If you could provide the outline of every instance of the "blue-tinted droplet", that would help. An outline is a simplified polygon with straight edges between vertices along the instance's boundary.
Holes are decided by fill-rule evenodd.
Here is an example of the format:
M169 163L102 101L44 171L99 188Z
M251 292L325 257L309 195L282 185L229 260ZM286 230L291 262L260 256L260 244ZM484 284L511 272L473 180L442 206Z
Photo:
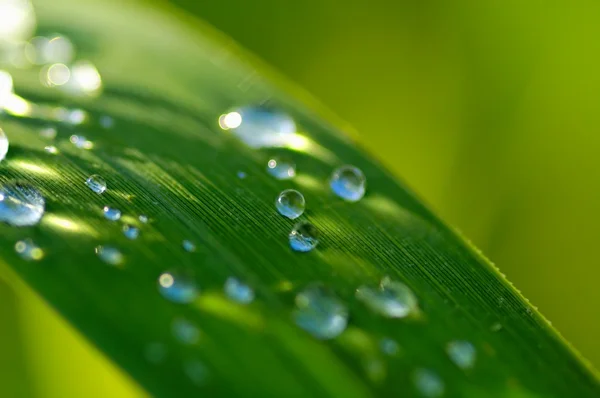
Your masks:
M267 163L267 171L274 177L280 180L287 180L295 177L296 173L296 166L294 162L286 157L275 156L271 157Z
M99 122L102 127L106 129L109 129L113 127L114 125L114 120L112 117L105 115L100 117Z
M105 218L112 221L116 221L120 219L121 217L121 211L118 209L112 208L106 205L103 209L103 213Z
M277 209L280 214L290 219L295 219L302 215L305 209L305 200L303 195L298 190L289 189L281 192L277 198L275 204Z
M35 261L39 260L43 258L44 254L43 250L32 241L32 240L28 238L18 241L15 245L15 251L23 258L27 260L31 260Z
M176 340L183 344L190 345L196 344L200 338L200 331L194 324L187 320L182 318L176 318L172 323L172 333Z
M87 178L86 183L87 186L94 192L98 194L102 194L107 189L107 185L106 182L103 177L97 174L94 174Z
M0 186L0 220L14 226L29 226L37 224L43 216L45 209L45 201L42 195L37 189L26 183L7 183Z
M319 232L315 226L310 223L306 222L302 222L295 225L289 235L289 240L291 248L296 251L303 252L307 252L312 250L318 245L319 241Z
M423 396L427 398L434 398L441 397L444 393L444 384L440 377L434 372L428 369L417 369L413 374L413 381L418 392Z
M294 313L294 318L297 325L319 339L331 339L337 337L346 329L348 317L348 310L346 305L333 292L319 284L315 284L309 286L297 295L295 300L296 306Z
M158 279L158 287L161 294L167 299L173 302L184 304L190 303L196 299L199 294L198 288L191 274L183 271L169 271L161 274Z
M224 287L224 293L232 300L244 304L251 303L254 299L254 292L252 288L248 285L241 282L236 278L231 277L226 280Z
M101 246L96 246L95 251L99 258L106 263L112 265L119 265L123 263L124 257L120 250L114 247L110 246Z
M359 201L364 196L366 189L366 179L361 170L353 166L346 165L339 168L334 171L331 177L330 186L334 193L341 198L347 201L354 202Z
M123 232L125 236L129 239L134 240L138 238L140 231L137 227L130 225L124 225L123 228Z
M236 137L248 145L255 148L283 147L289 141L290 137L295 135L296 131L296 126L293 120L290 116L283 112L265 107L244 107L223 115L219 119L220 127L226 130L231 130Z
M247 175L246 173L242 171L238 171L237 173L237 177L240 179L244 179L248 176Z
M144 223L144 224L148 222L149 220L148 216L144 215L140 215L138 218L140 222Z
M476 350L474 346L470 342L466 341L459 340L457 341L453 341L447 344L446 351L451 360L461 369L468 369L473 367L475 363L476 357Z
M183 240L182 242L182 246L184 249L185 250L189 252L195 252L196 250L196 246L192 241L188 240Z
M356 292L356 297L374 312L380 315L391 318L403 318L418 310L418 302L412 290L402 283L396 281L392 281L388 278L384 278L378 287L373 287L364 285L358 288Z
M394 340L390 338L383 338L380 342L380 348L383 353L389 356L394 356L398 354L399 352L399 347L398 343Z

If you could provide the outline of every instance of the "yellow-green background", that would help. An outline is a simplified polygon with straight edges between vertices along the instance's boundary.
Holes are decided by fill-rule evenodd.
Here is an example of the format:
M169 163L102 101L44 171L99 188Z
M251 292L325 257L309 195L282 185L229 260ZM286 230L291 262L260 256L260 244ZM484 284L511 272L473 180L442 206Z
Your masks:
M600 367L599 265L600 181L600 2L589 0L506 0L502 1L462 0L304 0L234 0L215 2L176 0L177 4L210 22L287 75L356 127L365 146L406 182L447 221L467 235L588 359ZM13 374L8 391L45 397L114 397L140 394L138 389L48 309L47 305L8 275L0 286L4 306L0 342L0 374Z

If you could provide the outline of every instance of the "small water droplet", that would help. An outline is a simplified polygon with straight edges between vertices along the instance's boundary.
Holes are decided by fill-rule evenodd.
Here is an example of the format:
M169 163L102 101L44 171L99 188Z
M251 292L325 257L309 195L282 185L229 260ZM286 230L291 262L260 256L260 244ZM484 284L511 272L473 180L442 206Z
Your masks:
M34 243L31 239L27 238L19 241L15 245L15 251L23 258L27 260L31 260L35 261L39 260L43 258L44 254L43 250Z
M204 363L198 360L192 360L184 362L184 372L193 383L199 386L205 385L208 380L210 376L210 372Z
M348 317L348 310L346 305L333 293L329 289L317 284L309 286L297 295L295 299L296 309L294 312L294 318L297 325L319 339L331 339L337 337L346 329Z
M148 361L154 364L158 364L162 362L165 358L167 354L167 348L164 343L154 342L148 344L145 348L144 355Z
M144 224L148 223L149 219L148 216L144 215L140 215L138 218L140 222L144 223Z
M196 299L199 293L197 286L192 276L187 273L180 271L169 271L161 274L158 279L158 285L160 293L167 299L173 302L185 304L190 303Z
M107 185L106 182L103 177L97 174L94 174L87 178L86 183L87 186L94 192L98 194L102 194L107 189Z
M138 238L140 232L138 228L134 226L130 225L124 225L123 228L123 232L125 236L129 239L134 240Z
M106 205L103 209L103 213L105 218L112 221L116 221L120 219L121 217L121 211L118 209L112 208Z
M177 340L183 344L190 345L196 344L200 338L200 332L198 328L188 320L181 318L176 318L172 323L172 332L174 336Z
M114 247L110 246L104 246L100 245L95 248L95 252L100 259L106 263L112 265L119 265L123 263L124 257L120 250Z
M58 153L58 149L54 146L50 145L52 146L45 146L44 149L47 153L52 154L54 155Z
M8 151L9 147L9 142L7 137L4 131L0 128L0 161L4 160Z
M182 243L182 247L188 252L195 252L196 250L196 246L192 241L188 240L183 240Z
M396 356L399 352L399 347L398 343L394 340L390 338L383 338L380 342L380 348L383 353L389 356Z
M318 245L319 241L319 232L315 226L310 223L306 222L302 222L295 225L289 235L289 240L291 248L296 251L304 252L308 252L314 249Z
M52 140L56 138L57 132L56 128L52 127L44 127L46 128L42 128L39 132L40 136L45 139Z
M86 137L79 135L74 135L70 136L70 142L75 146L78 148L85 149L92 149L94 145L91 141L87 140Z
M82 109L76 109L67 110L59 116L59 120L67 123L73 125L80 125L84 123L88 118L87 112ZM91 149L84 145L92 143L84 139L86 137L78 136L82 138L81 143L85 149Z
M236 278L231 277L226 280L224 287L225 294L232 300L244 304L251 303L254 299L254 292L252 288L248 285L241 282Z
M244 107L224 115L219 118L219 124L223 129L227 130L231 129L235 136L251 147L257 148L278 147L284 146L288 139L296 133L296 126L292 118L285 113L262 106L257 107Z
M366 188L366 179L361 170L353 166L346 165L338 168L332 174L330 182L330 186L334 193L341 198L347 201L354 202L359 201L364 196Z
M0 220L14 226L29 226L37 224L43 216L45 209L45 201L42 195L37 189L26 183L6 183L0 187Z
M418 307L418 302L412 290L402 283L396 281L392 281L388 278L384 278L378 287L373 287L364 285L359 287L356 292L356 297L374 312L389 318L402 318L407 316L411 313L417 311Z
M296 166L294 162L289 159L282 157L277 156L271 158L267 163L267 170L271 175L280 180L287 180L293 178L296 174Z
M100 116L99 122L102 127L106 129L109 129L113 127L114 125L114 120L112 117L104 115L106 116Z
M290 219L295 219L302 215L304 211L305 207L305 200L303 195L299 191L291 189L287 189L280 193L276 200L276 207L279 213L284 216Z
M247 175L246 173L242 171L238 171L237 176L240 179L244 179L248 176Z
M61 86L62 89L70 94L79 96L84 95L95 96L101 91L102 85L102 79L94 64L88 61L78 61L71 66L71 75L69 80L66 85Z
M461 369L467 369L472 368L475 362L476 358L476 349L470 342L466 341L453 341L448 343L446 347L446 351L451 360Z
M441 397L444 393L445 386L443 382L438 375L434 372L428 369L417 369L413 374L413 381L417 389L424 397L433 398Z

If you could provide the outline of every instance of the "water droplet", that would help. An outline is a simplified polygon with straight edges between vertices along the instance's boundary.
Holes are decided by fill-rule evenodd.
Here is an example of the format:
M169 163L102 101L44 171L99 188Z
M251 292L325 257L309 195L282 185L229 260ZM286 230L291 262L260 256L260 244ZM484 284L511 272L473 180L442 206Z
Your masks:
M97 69L91 62L85 61L79 61L71 66L71 75L69 80L66 85L61 86L65 91L73 95L86 95L95 96L101 91L102 83L101 77Z
M47 153L52 154L54 155L58 153L58 149L54 146L45 146L44 149Z
M249 286L241 282L236 278L231 277L226 280L224 287L225 294L231 299L237 302L245 304L252 302L254 299L254 293L253 289Z
M341 198L347 201L354 202L359 201L364 196L366 188L366 179L361 170L353 166L346 165L338 168L333 173L330 182L330 186L334 193Z
M62 121L74 125L80 125L84 123L88 118L87 112L82 109L74 109L68 110L62 110L58 118ZM94 145L89 141L85 140L85 137L81 137L82 145ZM83 147L86 149L91 149L86 146Z
M123 263L124 257L120 250L114 247L110 246L104 246L100 245L95 248L95 252L100 259L106 263L112 265L119 265Z
M92 149L94 145L91 141L87 140L86 137L78 135L72 135L70 138L70 142L75 146L78 148L85 149Z
M284 216L290 219L294 219L297 218L303 214L305 207L305 200L303 195L299 191L291 189L287 189L280 193L276 200L276 207L279 213Z
M9 142L7 137L4 131L0 128L0 161L4 160L8 151L9 147Z
M86 183L87 186L94 192L98 194L102 194L107 189L107 185L106 182L103 177L97 174L94 174L87 178Z
M105 206L103 209L103 213L105 218L112 221L116 221L120 219L121 217L121 211L117 209L109 207L110 206Z
M45 209L45 200L39 191L27 183L6 183L0 187L0 220L14 226L29 226L37 224L43 216Z
M313 249L318 245L319 241L319 232L315 226L310 223L306 222L302 222L295 225L289 235L289 240L291 248L296 251L305 252L311 251Z
M45 139L52 140L56 137L57 133L57 130L53 127L44 127L46 128L42 128L39 132L40 136Z
M425 397L432 398L441 397L444 393L444 383L436 373L428 369L417 369L413 374L413 381L418 391Z
M163 362L167 354L167 348L164 343L154 342L146 346L144 354L147 360L152 363L157 364Z
M15 251L23 258L27 260L32 260L36 261L42 259L44 255L43 250L36 245L31 239L28 238L23 240L18 241L15 245Z
M388 278L384 278L378 287L365 286L365 285L359 287L356 292L356 297L374 312L389 318L402 318L407 316L411 313L417 311L418 307L417 299L411 290L407 286L400 282L392 281Z
M196 245L192 242L189 240L183 240L182 242L182 246L184 249L185 250L189 252L195 252L196 250Z
M496 322L490 326L490 330L493 332L497 332L501 330L503 326L500 323Z
M446 347L446 351L451 360L461 369L467 369L472 368L475 362L476 358L476 349L470 342L466 341L453 341L448 343Z
M231 129L236 137L248 145L255 148L274 147L279 147L285 145L290 136L296 134L296 126L292 118L285 113L264 107L244 107L224 115L219 118L220 127L226 130Z
M195 384L199 386L205 385L207 381L210 376L210 372L204 363L198 360L191 360L184 363L184 367L183 368L185 373L191 381Z
M200 338L200 332L198 328L188 320L181 318L176 318L172 323L172 332L174 336L177 340L183 344L190 345L196 344Z
M125 236L129 239L134 240L138 238L140 232L138 228L134 226L130 225L124 225L123 228L123 232Z
M102 127L106 129L109 129L113 127L114 125L114 120L112 117L104 115L106 116L100 116L99 122Z
M296 306L294 313L295 322L300 327L319 339L331 339L336 337L344 331L347 325L348 315L348 310L346 305L329 290L319 284L309 286L297 295L295 300Z
M237 176L240 179L244 179L248 176L247 175L246 173L242 171L238 171Z
M158 279L158 285L160 293L167 299L173 302L185 304L190 303L196 299L199 293L197 286L192 276L184 272L176 271L169 271L160 275Z
M267 170L271 175L280 180L287 180L293 178L296 174L296 165L291 160L284 157L272 157L267 164Z
M0 111L8 100L13 92L13 80L11 75L7 72L3 70L0 70Z
M398 343L394 340L390 338L383 338L380 342L380 348L383 353L389 356L396 356L399 352L399 347Z
M140 215L138 218L140 222L144 223L144 224L148 223L149 219L148 216L144 215Z

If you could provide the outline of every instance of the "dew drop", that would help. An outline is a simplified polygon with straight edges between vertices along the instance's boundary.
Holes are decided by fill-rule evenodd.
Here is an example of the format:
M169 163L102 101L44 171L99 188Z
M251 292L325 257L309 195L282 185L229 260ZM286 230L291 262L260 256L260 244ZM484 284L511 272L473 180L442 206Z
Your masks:
M246 173L242 171L238 171L237 173L237 177L240 179L244 179L248 176L247 175Z
M0 128L0 161L4 160L8 151L9 147L9 142L7 137L4 131Z
M42 195L37 189L26 183L7 183L0 186L0 220L14 226L29 226L37 224L43 216L45 209L45 201Z
M263 107L246 107L240 108L233 112L223 115L219 119L220 127L226 130L231 129L235 136L251 147L258 148L279 147L284 146L291 136L295 135L296 131L296 126L292 118L285 113L262 106Z
M78 148L83 149L92 149L94 145L93 142L89 141L86 137L79 135L74 135L70 136L70 142L75 146Z
M100 259L106 263L112 265L119 265L123 263L124 257L120 250L114 247L110 246L104 246L100 245L95 248L95 252Z
M44 254L43 250L34 243L31 239L27 238L19 241L15 244L15 250L23 259L36 261L43 258Z
M296 166L294 162L289 159L282 157L275 156L270 159L267 163L267 170L271 175L277 179L282 180L287 180L295 177L296 173Z
M199 341L200 337L200 332L198 328L188 320L181 318L176 318L172 323L172 333L176 340L183 344L187 345L191 345L195 344Z
M500 323L496 322L490 326L490 330L493 332L497 332L501 330L503 326Z
M124 225L123 228L123 232L126 237L131 240L134 240L138 238L140 232L138 228L134 226L130 225Z
M390 338L383 338L380 342L380 350L385 354L389 356L396 356L399 352L399 347L398 343L394 340Z
M330 182L330 186L334 193L341 198L347 201L354 202L359 201L364 196L366 188L366 179L361 170L353 166L346 165L338 168L332 174Z
M103 209L103 213L105 218L112 221L116 221L120 219L121 217L121 211L118 209L112 208L106 205Z
M113 127L114 125L114 119L111 117L106 115L100 117L99 122L102 127L106 129L109 129Z
M56 137L57 133L57 132L56 128L52 127L44 127L46 128L42 128L39 132L40 136L45 139L52 140Z
M446 347L446 351L451 360L461 369L469 369L473 367L475 363L476 357L476 350L474 346L470 342L466 341L453 341L448 343Z
M346 305L333 293L328 289L318 284L308 286L295 297L296 310L294 312L294 318L297 325L319 339L331 339L337 337L346 329L348 317L348 310Z
M182 246L186 252L195 252L196 250L196 246L192 241L188 240L183 240L182 242Z
M434 398L441 397L444 393L444 383L436 373L428 369L417 369L413 374L413 381L417 389L422 396L429 398Z
M305 200L303 195L298 190L289 189L281 192L277 198L275 203L277 209L280 214L290 219L295 219L302 215L304 211L305 207Z
M289 235L289 240L291 248L296 251L303 252L308 252L314 249L318 245L319 241L319 232L315 226L310 223L306 222L300 222L294 226L292 230Z
M106 182L103 177L97 174L96 174L89 176L86 181L86 185L94 192L98 194L102 194L107 189L107 185Z
M248 285L241 282L236 278L231 277L226 280L224 287L224 291L228 298L239 303L247 304L253 301L255 296L252 288Z
M189 360L184 363L183 369L188 378L195 384L199 386L205 385L208 380L210 376L210 372L204 363L198 360Z
M185 304L193 302L197 298L199 291L195 282L191 275L180 271L169 271L161 274L158 279L158 287L161 294L167 299L173 302L178 303Z
M51 145L49 146L45 146L44 149L47 153L52 154L54 155L58 153L58 149L55 146Z
M148 223L149 219L148 216L144 215L139 215L139 218L138 216L139 221L145 224Z
M380 315L391 318L402 318L407 316L418 309L418 305L417 300L413 292L407 286L400 282L392 281L388 278L384 278L378 287L373 287L364 285L359 287L356 292L357 299L364 303L369 308Z
M144 355L148 362L150 362L154 364L158 364L162 362L166 358L167 352L167 348L164 343L154 342L148 344L145 348Z

